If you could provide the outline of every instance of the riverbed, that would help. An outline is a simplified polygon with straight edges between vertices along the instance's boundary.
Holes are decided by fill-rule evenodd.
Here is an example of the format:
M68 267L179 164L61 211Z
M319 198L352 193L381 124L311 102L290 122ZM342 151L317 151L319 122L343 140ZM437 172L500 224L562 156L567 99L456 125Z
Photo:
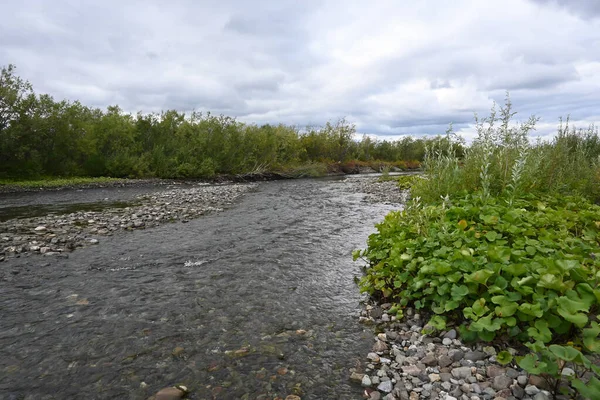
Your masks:
M162 387L181 383L190 389L190 399L270 399L295 394L304 399L361 399L362 387L349 381L350 369L361 363L373 343L373 329L358 323L361 296L354 281L361 273L359 264L352 262L351 251L365 246L366 239L386 213L401 206L401 193L379 201L377 193L388 192L393 186L378 188L361 176L322 179L308 179L260 183L224 208L185 220L159 224L149 229L120 230L102 238L101 243L54 256L31 253L6 258L0 265L0 399L145 399ZM28 201L39 204L44 193L33 193Z

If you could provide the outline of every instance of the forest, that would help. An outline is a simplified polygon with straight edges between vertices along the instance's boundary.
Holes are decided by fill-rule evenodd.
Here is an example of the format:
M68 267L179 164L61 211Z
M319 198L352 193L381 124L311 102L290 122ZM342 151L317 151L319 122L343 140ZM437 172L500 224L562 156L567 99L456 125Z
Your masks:
M357 166L372 166L378 171L385 165L402 169L418 168L425 155L426 148L448 139L443 137L415 138L408 136L396 141L376 140L366 135L356 141L356 127L343 119L317 127L301 127L279 124L256 125L241 122L231 117L209 113L169 110L158 113L129 113L116 106L110 106L105 110L86 106L78 101L58 100L47 94L36 94L31 84L18 76L14 64L2 68L0 78L0 179L31 179L65 177L110 177L209 178L219 175L235 175L263 173L283 173L292 176L321 175L327 172L356 171ZM457 152L462 152L462 142L455 145Z

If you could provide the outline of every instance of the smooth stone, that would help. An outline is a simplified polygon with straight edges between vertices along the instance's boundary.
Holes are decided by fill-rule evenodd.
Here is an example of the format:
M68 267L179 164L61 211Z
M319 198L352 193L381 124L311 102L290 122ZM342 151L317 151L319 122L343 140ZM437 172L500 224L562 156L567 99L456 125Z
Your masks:
M465 354L463 351L455 349L451 349L448 353L448 355L452 360L456 362L461 360L463 359Z
M385 382L381 382L377 387L378 390L382 392L387 393L391 392L393 388L393 383L390 381L383 381Z
M517 385L513 385L511 391L512 391L512 395L518 399L522 399L525 395L525 391L524 390L521 386Z
M380 400L381 398L381 393L377 391L374 391L370 393L369 400Z
M458 368L454 368L451 372L453 376L457 379L465 379L472 375L472 372L471 367L459 367Z
M444 372L439 374L440 378L443 382L447 382L451 380L452 378L452 374L450 373Z
M478 361L483 360L487 358L486 354L480 351L468 351L464 356L465 359L471 361Z
M449 366L454 362L451 358L446 355L442 355L438 360L438 365L442 368L448 367Z
M519 375L517 378L517 380L518 384L522 387L524 387L527 385L528 381L528 377L525 375Z
M533 400L550 400L550 398L547 394L543 392L538 392L533 398Z
M177 400L183 398L183 396L187 393L183 390L175 387L168 387L170 388L166 388L162 389L154 395L153 399L156 400Z
M498 366L496 365L491 365L487 367L487 376L491 378L494 378L501 375L505 375L506 371L506 369Z
M575 371L573 369L566 367L564 369L563 367L561 374L564 376L573 376L575 375Z
M364 375L363 379L362 377L361 385L364 387L370 387L372 384L372 382L369 376L368 375Z
M446 338L445 337L442 341L442 343L444 346L448 346L452 345L452 339Z
M444 336L444 338L447 338L453 340L457 338L457 333L455 329L451 329L451 330L447 332Z
M527 385L525 388L525 393L531 396L536 394L540 392L540 389L537 387L533 385Z
M349 379L354 382L359 383L361 383L363 378L364 378L365 374L358 373L356 372L352 372Z
M493 378L492 387L497 390L502 390L507 388L513 383L512 379L505 375L500 375Z
M438 364L438 360L437 359L434 355L430 354L429 354L422 358L421 362L427 366L434 366Z

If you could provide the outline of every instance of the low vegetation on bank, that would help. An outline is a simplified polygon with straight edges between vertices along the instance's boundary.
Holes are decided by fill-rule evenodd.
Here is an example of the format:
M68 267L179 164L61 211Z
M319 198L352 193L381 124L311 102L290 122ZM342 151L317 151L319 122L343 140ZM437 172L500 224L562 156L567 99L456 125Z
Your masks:
M129 114L115 105L103 110L67 100L58 101L45 94L37 95L30 84L16 75L14 66L10 65L0 70L0 179L38 179L42 177L101 177L213 178L218 175L251 175L312 176L329 172L358 172L361 166L379 170L384 167L406 169L418 168L424 157L426 148L446 139L443 138L404 138L398 141L378 141L366 136L357 142L355 126L342 119L321 127L300 127L285 125L258 125L242 123L231 117L198 112L186 113L170 110L159 113L145 113Z
M600 327L598 315L600 308L600 167L600 138L596 129L576 130L562 123L554 140L549 143L529 143L528 134L535 126L535 117L520 125L512 124L513 112L508 98L506 104L487 118L477 121L478 136L461 158L451 147L429 147L424 162L425 177L410 182L412 199L404 210L390 213L368 240L368 249L355 252L355 258L362 257L369 263L360 285L362 290L393 305L391 312L401 319L406 307L414 308L430 317L426 330L431 333L456 327L464 341L478 340L492 343L502 350L509 347L522 348L516 356L506 351L498 353L497 361L504 364L515 363L530 373L544 377L550 383L554 395L561 393L574 397L597 398L600 391L600 368L594 364L600 354Z

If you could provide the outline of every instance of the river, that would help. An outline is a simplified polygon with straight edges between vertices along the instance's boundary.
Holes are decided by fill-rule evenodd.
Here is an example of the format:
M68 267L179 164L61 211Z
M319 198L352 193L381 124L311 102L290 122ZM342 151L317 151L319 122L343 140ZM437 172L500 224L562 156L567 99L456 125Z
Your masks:
M353 279L360 275L360 264L352 262L351 251L363 247L376 222L398 205L367 202L356 186L363 177L330 179L307 179L261 183L229 209L182 223L170 223L151 229L120 233L107 238L99 245L76 250L67 258L35 256L8 259L0 264L0 399L145 399L162 387L183 383L190 389L190 399L271 399L295 393L305 399L361 399L361 387L348 381L349 369L361 363L373 343L373 329L358 323L361 296ZM40 203L44 193L31 193L30 204Z

